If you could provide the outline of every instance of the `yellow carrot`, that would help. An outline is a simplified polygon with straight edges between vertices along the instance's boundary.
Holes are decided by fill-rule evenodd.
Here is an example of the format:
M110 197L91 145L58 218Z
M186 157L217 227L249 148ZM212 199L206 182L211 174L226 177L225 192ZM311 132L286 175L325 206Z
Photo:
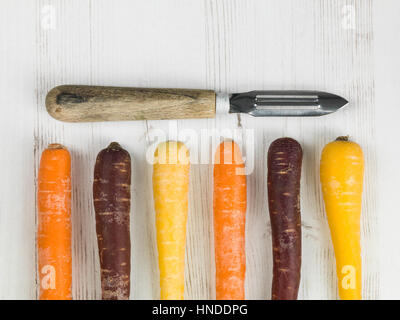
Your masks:
M189 168L190 170L189 156L189 152L183 143L174 141L168 141L159 144L155 152L155 161L153 169L153 192L156 217L157 240L160 277L161 300L182 300L184 295L184 278L185 256L186 231L188 204Z
M339 292L340 298L344 300L358 300L362 298L362 283L360 232L360 222L364 166L364 161L361 147L356 143L349 141L347 137L339 137L337 140L326 145L322 152L320 168L320 174L322 189L328 221L335 253Z

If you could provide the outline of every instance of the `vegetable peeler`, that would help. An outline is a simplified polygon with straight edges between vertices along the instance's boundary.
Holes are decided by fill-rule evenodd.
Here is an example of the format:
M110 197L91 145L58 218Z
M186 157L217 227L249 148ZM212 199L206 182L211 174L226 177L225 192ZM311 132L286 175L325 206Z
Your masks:
M320 116L330 114L347 105L348 101L338 95L319 91L299 91L295 90L283 91L254 91L230 94L218 93L211 90L142 88L69 85L60 85L49 91L46 97L46 107L49 114L57 120L69 122L120 121L135 120L179 119L192 118L213 118L217 114L242 113L257 117L299 117Z

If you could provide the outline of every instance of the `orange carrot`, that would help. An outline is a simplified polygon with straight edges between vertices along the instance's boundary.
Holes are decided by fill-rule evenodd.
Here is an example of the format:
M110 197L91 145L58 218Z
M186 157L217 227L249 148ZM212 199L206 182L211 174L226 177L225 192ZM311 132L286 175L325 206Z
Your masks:
M214 170L214 235L216 274L216 300L242 300L246 297L244 287L246 266L245 247L245 225L247 200L246 187L246 177L244 174L244 165L239 147L234 141L226 141L221 143L216 152Z
M47 149L43 151L38 174L38 236L37 240L38 250L38 266L40 286L40 300L71 300L71 295L72 270L71 259L71 228L70 217L71 213L70 206L71 193L70 174L70 166L71 162L68 150L59 144L50 144Z

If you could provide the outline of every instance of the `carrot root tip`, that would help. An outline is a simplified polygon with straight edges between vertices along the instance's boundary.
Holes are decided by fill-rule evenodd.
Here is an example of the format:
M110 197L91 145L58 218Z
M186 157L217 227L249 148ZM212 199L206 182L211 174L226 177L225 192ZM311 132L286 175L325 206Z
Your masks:
M50 144L49 144L47 148L50 149L66 149L62 144L56 143L52 143Z
M349 135L345 136L340 136L336 138L336 141L345 141L345 142L349 141Z
M108 149L112 149L117 150L122 148L118 142L111 142L109 146L108 145Z

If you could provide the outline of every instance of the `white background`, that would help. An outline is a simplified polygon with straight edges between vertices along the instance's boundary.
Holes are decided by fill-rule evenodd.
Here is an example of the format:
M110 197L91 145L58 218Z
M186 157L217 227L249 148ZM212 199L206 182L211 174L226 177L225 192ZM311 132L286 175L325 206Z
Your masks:
M239 128L237 116L227 116L209 120L147 121L119 123L65 124L48 117L43 101L48 90L58 84L84 84L159 87L205 88L228 92L237 92L255 89L313 89L330 91L345 97L351 102L346 109L322 118L256 119L246 116L240 117L242 129L255 129L255 169L248 178L247 257L246 295L248 299L269 299L272 274L272 252L266 190L266 151L271 141L282 136L291 136L303 144L304 156L301 200L303 225L303 262L299 299L337 299L334 259L319 185L318 166L321 148L339 135L349 135L364 148L366 165L362 222L363 272L363 296L367 299L399 298L400 273L400 212L397 201L400 196L399 144L398 140L400 48L400 1L342 0L218 0L129 1L119 0L0 0L0 299L33 299L37 298L35 241L36 231L36 174L41 151L51 142L63 143L71 150L73 171L73 298L78 299L97 299L101 297L100 281L91 192L93 164L97 153L111 141L117 140L131 153L133 160L132 216L132 299L151 299L159 297L157 257L151 187L151 166L145 161L145 153L151 142L148 135L155 129L168 130L169 127L204 129ZM186 299L206 299L214 297L212 230L212 167L208 165L193 165L191 170L190 205L187 240Z

